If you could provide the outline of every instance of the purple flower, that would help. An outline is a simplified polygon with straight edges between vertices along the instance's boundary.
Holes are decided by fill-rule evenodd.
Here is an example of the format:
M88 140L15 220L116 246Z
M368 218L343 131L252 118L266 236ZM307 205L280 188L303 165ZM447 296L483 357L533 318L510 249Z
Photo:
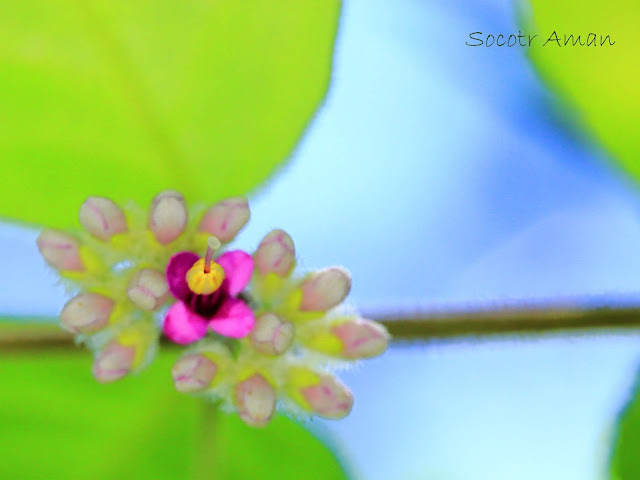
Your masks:
M205 336L208 328L221 335L236 338L246 337L253 328L255 321L254 313L248 305L238 296L250 281L253 272L254 264L252 256L240 249L222 254L213 264L208 258L203 260L193 252L180 252L171 257L166 270L166 276L170 291L178 301L171 306L165 317L163 328L165 335L175 343L186 344L194 342Z

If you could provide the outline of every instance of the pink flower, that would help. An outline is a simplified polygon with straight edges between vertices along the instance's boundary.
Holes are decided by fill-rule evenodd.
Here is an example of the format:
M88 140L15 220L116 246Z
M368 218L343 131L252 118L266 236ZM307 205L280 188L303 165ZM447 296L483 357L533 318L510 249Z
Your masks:
M254 313L244 300L238 296L250 281L253 272L254 264L251 255L241 250L226 252L214 261L223 271L222 281L217 289L208 294L200 294L195 292L187 281L187 273L194 268L197 262L202 262L199 256L191 252L181 252L171 257L166 270L167 283L172 294L178 301L171 306L165 317L163 328L165 335L175 343L186 344L194 342L205 336L208 328L221 335L236 338L246 337L253 328L255 321Z

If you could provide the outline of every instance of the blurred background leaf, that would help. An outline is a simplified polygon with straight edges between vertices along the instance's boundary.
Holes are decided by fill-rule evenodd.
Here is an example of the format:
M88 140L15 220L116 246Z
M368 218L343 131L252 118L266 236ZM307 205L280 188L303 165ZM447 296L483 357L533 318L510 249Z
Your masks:
M245 193L266 178L291 152L327 90L339 10L338 0L298 2L257 0L250 2L189 0L184 2L139 0L133 2L28 0L21 2L2 2L0 9L0 91L4 92L0 108L0 149L2 153L0 208L2 217L58 227L76 226L78 208L87 195L107 195L118 201L135 200L145 204L163 187L181 190L189 201L212 200Z
M615 439L611 456L611 462L610 467L612 480L637 480L640 476L640 376L638 376L634 387L627 404L622 411L618 422Z
M635 0L612 0L604 4L596 0L587 0L579 3L548 0L531 0L533 11L533 26L530 19L525 21L526 28L535 28L537 47L528 49L537 69L543 78L564 100L577 109L581 119L620 163L636 180L640 180L640 137L637 133L640 98L636 93L640 82L640 63L637 59L640 48L640 37L637 32L640 24L640 3ZM597 34L597 46L564 46L564 35L580 35L585 43L590 32ZM555 41L542 46L555 30L563 46L559 48ZM610 35L615 46L600 46L600 36Z
M91 357L83 350L36 350L0 355L0 373L2 377L0 412L0 479L111 479L118 478L190 480L203 479L315 479L341 480L348 477L332 451L300 425L285 417L278 417L265 429L250 429L235 416L220 413L206 421L202 401L179 393L173 387L169 372L178 352L163 353L150 367L139 375L114 384L102 385L92 380L90 372Z

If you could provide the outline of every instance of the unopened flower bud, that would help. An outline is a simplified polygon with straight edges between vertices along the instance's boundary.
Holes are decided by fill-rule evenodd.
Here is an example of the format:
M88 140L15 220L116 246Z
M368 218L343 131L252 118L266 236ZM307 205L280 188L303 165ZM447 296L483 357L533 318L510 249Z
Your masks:
M43 229L36 241L38 248L46 262L51 266L61 271L76 271L80 272L85 270L85 267L80 256L79 249L79 243L75 238L65 233L49 229Z
M289 373L288 390L292 398L305 409L322 417L332 419L342 418L349 414L353 405L353 396L348 388L331 375L315 372L301 367L291 369Z
M187 223L188 215L183 196L178 192L171 190L166 190L156 195L152 203L149 215L149 227L154 234L159 243L165 245L173 241L181 235L185 228Z
M121 344L116 341L112 341L99 353L94 362L93 367L93 375L99 382L106 383L115 381L127 375L131 370L134 362L136 351L134 346L126 346Z
M332 333L339 338L342 344L342 356L351 359L373 357L379 355L385 351L387 347L389 339L389 335L385 328L381 324L365 319L357 318L357 319L336 325L332 329Z
M212 381L218 370L217 365L209 358L202 354L189 354L179 359L174 365L172 369L172 375L175 387L178 391L187 393L201 391L206 389L210 386Z
M346 270L340 267L331 267L311 274L301 285L302 293L302 298L300 306L300 310L305 311L326 311L341 303L346 297L350 290L351 286L351 276Z
M251 342L256 351L269 355L279 355L285 352L292 343L294 335L294 326L289 322L271 313L265 313L258 318L250 336Z
M274 390L270 383L260 374L255 374L234 387L234 401L240 417L247 424L254 427L261 427L267 425L275 412L276 395Z
M122 330L98 353L93 366L93 374L97 380L104 383L118 380L141 366L155 350L154 347L157 341L158 328L150 322L137 320Z
M243 197L234 197L222 201L209 208L204 215L200 223L199 230L215 236L223 243L231 241L244 226L248 221L250 217L250 212L247 199Z
M74 333L93 333L103 328L107 323L114 307L114 301L104 296L94 293L81 293L68 301L64 307L60 315L60 319L64 328Z
M132 277L127 290L127 294L130 300L143 310L152 311L160 307L166 301L169 291L167 283L163 274L153 269L147 268L143 268Z
M112 200L102 197L89 197L81 206L79 217L81 223L86 230L95 237L102 240L107 241L114 235L126 232L128 230L125 216L122 210Z
M260 273L264 275L273 272L280 276L284 277L288 275L293 267L295 262L295 250L292 238L282 230L278 229L272 231L264 237L254 255L256 267Z

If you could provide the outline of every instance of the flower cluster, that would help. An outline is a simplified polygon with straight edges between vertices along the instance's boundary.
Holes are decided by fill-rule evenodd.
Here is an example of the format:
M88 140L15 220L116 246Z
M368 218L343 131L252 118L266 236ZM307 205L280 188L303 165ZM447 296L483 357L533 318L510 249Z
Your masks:
M82 205L79 218L84 230L75 234L49 229L43 230L36 241L42 255L75 294L60 313L61 324L94 352L93 376L100 382L112 382L143 368L153 358L162 334L174 344L189 345L171 370L176 390L209 397L240 416L249 426L267 425L277 406L288 413L340 418L351 412L353 395L331 372L358 359L375 356L386 350L389 336L383 326L360 317L341 304L352 286L348 272L338 266L304 274L295 273L296 256L293 240L284 230L274 230L267 234L252 255L241 250L227 250L227 246L248 221L250 214L246 198L229 198L208 208L198 207L189 210L181 193L164 190L153 199L148 213L134 204L123 209L108 198L90 197Z

